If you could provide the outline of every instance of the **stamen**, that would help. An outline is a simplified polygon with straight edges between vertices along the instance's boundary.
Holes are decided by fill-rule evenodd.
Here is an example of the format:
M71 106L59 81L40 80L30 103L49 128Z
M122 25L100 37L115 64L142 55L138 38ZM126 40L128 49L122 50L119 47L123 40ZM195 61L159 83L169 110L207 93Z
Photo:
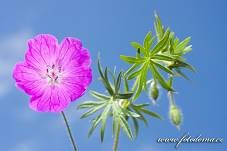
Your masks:
M61 76L61 68L60 66L56 66L54 63L52 66L48 66L46 70L46 77L48 81L49 84L52 85L59 83L59 79Z

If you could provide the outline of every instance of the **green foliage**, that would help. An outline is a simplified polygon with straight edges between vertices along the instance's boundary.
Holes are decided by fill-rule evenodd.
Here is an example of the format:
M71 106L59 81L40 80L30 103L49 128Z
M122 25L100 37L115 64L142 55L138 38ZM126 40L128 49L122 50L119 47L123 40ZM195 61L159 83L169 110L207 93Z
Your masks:
M189 78L182 72L182 69L188 69L194 72L195 70L191 65L185 62L185 58L183 58L183 55L191 50L191 45L187 46L191 38L189 37L179 43L179 39L174 37L174 32L170 32L170 28L165 29L160 20L157 14L155 14L156 21L154 23L155 30L157 35L152 36L152 32L148 32L148 33L144 39L143 45L136 42L131 42L131 44L136 50L136 56L134 57L122 55L119 57L123 60L132 65L128 70L126 75L128 80L136 79L134 83L134 91L135 95L133 96L133 100L136 100L140 95L143 89L146 89L146 84L148 72L150 71L152 75L154 80L158 82L162 87L168 91L175 91L170 85L168 85L167 81L164 77L163 72L172 76L181 76L187 79ZM156 39L156 44L154 43Z
M153 99L157 99L159 95L159 90L156 85L160 85L165 90L167 90L170 95L169 99L172 106L170 116L173 123L177 126L179 126L181 122L180 114L182 114L180 108L172 108L176 107L173 96L175 91L173 88L173 81L175 77L180 76L186 79L190 79L183 72L184 69L188 69L194 72L196 71L191 65L187 63L184 57L185 54L191 51L192 47L189 43L191 39L190 37L180 41L170 29L163 26L159 17L156 13L155 18L154 26L156 34L153 36L151 31L147 33L143 41L143 45L137 42L131 42L131 44L136 50L135 56L129 56L121 55L120 58L131 65L127 70L116 75L116 68L113 73L107 67L103 70L100 63L100 59L98 57L98 70L100 75L100 79L108 94L91 91L90 94L96 100L90 101L86 101L79 105L78 108L88 110L80 118L86 118L91 116L95 116L92 121L92 125L88 133L89 137L100 124L100 132L101 140L103 142L107 120L112 118L112 132L114 136L118 125L131 140L138 135L139 126L140 120L147 125L148 123L146 116L150 116L159 119L162 117L146 108L151 104L147 103L137 104L135 102L139 97L142 91L147 89L147 85L153 81L155 84L152 88L151 94ZM122 91L123 87L125 91Z
M112 118L112 124L113 136L116 130L116 125L120 124L121 127L127 136L131 139L136 135L137 137L139 127L138 120L142 120L146 124L148 123L143 114L146 114L152 117L160 119L162 118L159 115L145 108L149 104L136 104L132 103L130 99L133 95L133 93L128 91L128 82L121 71L117 76L110 72L108 68L105 68L104 73L103 71L98 58L98 68L100 76L100 79L108 93L107 95L99 93L95 91L91 91L90 93L95 99L95 101L85 101L77 107L80 109L87 109L87 111L82 114L81 118L86 118L97 113L97 115L92 121L92 125L89 131L88 136L92 134L100 123L100 131L101 141L104 141L104 136L106 124L108 118ZM113 83L112 84L108 77L109 73L111 75ZM134 136L133 135L130 125L134 126ZM121 92L121 86L123 82L124 88L124 92Z

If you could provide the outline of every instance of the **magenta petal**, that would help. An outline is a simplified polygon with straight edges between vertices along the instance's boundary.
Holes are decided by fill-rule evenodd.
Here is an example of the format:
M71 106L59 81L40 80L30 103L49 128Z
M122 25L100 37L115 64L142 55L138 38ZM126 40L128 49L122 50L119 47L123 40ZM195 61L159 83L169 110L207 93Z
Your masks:
M83 95L92 80L92 72L90 67L91 63L91 60L89 52L86 48L83 48L80 40L73 38L66 38L62 41L60 46L59 46L56 38L51 35L44 34L36 36L34 39L29 40L28 44L29 48L25 55L25 62L18 63L15 67L13 73L13 77L15 80L18 87L26 92L31 97L29 105L33 110L40 112L58 112L63 111L67 107L69 103L77 99Z
M30 65L38 69L43 69L47 66L51 66L56 60L56 53L58 49L58 44L57 40L54 36L46 34L42 34L37 36L33 39L29 39L28 44L29 48L26 54L26 62Z
M30 100L29 106L34 110L40 112L58 112L62 111L67 107L70 102L70 97L63 91L59 91L59 89L57 88L53 89L49 88L44 92L42 96L33 96Z
M79 40L71 38L65 38L61 44L61 51L66 53L64 56L64 61L60 61L62 66L62 70L64 70L64 77L62 80L62 87L63 87L68 90L73 89L74 89L74 92L72 93L72 97L71 101L73 101L83 95L83 94L92 80L92 72L90 66L91 62L90 55L87 49L83 48L81 43ZM61 58L63 57L58 57Z
M38 95L42 94L46 86L45 81L41 78L39 73L34 69L28 66L26 63L22 62L17 64L16 65L13 72L13 77L16 81L17 86L21 89L25 91L27 94L32 95Z
M63 41L62 41L59 49L57 55L59 63L62 67L63 68L65 68L75 57L73 56L76 56L79 52L79 55L82 47L82 44L80 40L73 38L64 38ZM74 65L76 65L75 63Z

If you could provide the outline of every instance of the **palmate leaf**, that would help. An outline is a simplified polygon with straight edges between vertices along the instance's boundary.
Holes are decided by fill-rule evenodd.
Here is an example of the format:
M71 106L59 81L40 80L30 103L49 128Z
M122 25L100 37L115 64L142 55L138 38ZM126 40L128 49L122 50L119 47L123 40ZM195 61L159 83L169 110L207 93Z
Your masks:
M170 32L169 28L168 28L165 33L163 38L155 45L150 54L150 56L152 56L156 54L161 51L162 51L162 50L166 45L168 41Z
M143 108L139 108L140 111L144 113L153 117L161 120L162 119L159 115L154 112L147 110Z
M129 80L133 79L139 75L141 74L144 69L145 65L144 64L142 65L141 66L137 71L135 71L129 75L127 79Z
M155 13L155 17L156 21L154 22L154 26L158 40L159 41L163 38L164 32L164 28L158 15L156 14L158 13Z
M115 93L118 94L120 87L122 75L122 73L121 71L118 75L117 79L114 85L115 85Z
M118 93L116 96L116 98L121 99L128 99L132 97L134 93L132 92L126 92L124 93Z
M190 80L188 76L183 73L180 69L181 68L174 68L177 73L178 74L182 77L186 79L186 80Z
M125 73L124 76L127 78L130 73L137 68L140 64L139 63L135 63L137 64L133 64Z
M96 129L98 125L101 120L101 114L99 114L96 118L92 120L92 125L90 129L89 128L88 137L90 137L93 133L95 129Z
M124 73L123 73L124 87L124 92L127 92L125 93L129 92L129 85L126 74ZM132 94L133 96L133 91Z
M128 80L136 79L132 89L135 93L132 100L136 100L144 88L146 91L146 85L144 81L146 80L147 72L144 72L144 67L148 59L150 58L150 62L149 67L151 71L153 78L160 83L161 86L168 91L173 91L173 87L169 87L162 74L158 69L163 71L168 74L175 76L177 71L175 73L172 69L181 67L191 69L189 70L195 71L192 66L184 62L183 57L180 56L183 54L176 53L176 51L183 52L187 52L191 50L191 46L187 46L190 41L190 37L186 39L179 43L179 39L174 37L175 36L174 32L170 32L170 29L168 28L165 30L157 14L155 16L156 19L155 24L156 35L158 39L156 45L150 51L149 56L147 56L147 52L150 48L149 41L153 41L152 33L149 31L144 39L143 46L141 44L134 42L131 44L136 48L134 49L142 50L143 56L137 54L135 58L133 57L130 58L131 60L125 56L126 57L121 56L122 59L129 63L134 64L127 70L126 75ZM142 61L134 61L137 59ZM133 62L132 58L134 58Z
M98 57L98 70L100 74L101 78L101 80L103 84L111 96L112 94L113 96L113 92L114 93L112 88L108 80L107 73L107 69L106 67L105 74L106 75L103 74L102 69L100 62L100 60Z
M174 72L168 68L157 62L151 60L151 63L158 67L160 69L166 72L167 73L172 74L170 75L174 75Z
M143 44L146 50L147 48L149 51L150 48L149 43L152 37L152 32L148 32L146 36L145 37Z
M106 102L102 101L87 101L83 103L82 103L78 106L78 110L79 109L92 108L93 107L101 105Z
M111 105L107 105L102 113L101 118L102 116L102 120L100 121L102 121L102 125L100 130L101 142L103 142L105 129L108 116L109 116L111 108Z
M133 137L133 135L130 127L129 126L128 122L127 121L123 116L119 116L118 121L119 119L118 123L119 122L124 131L131 140Z
M156 37L152 37L152 32L148 32L144 40L143 45L144 45L145 53L144 52L145 56L148 56L149 54L149 52L153 43L154 43Z
M134 128L134 137L137 137L138 135L139 128L139 124L136 118L134 117L132 117Z
M142 106L132 105L132 108L137 110L138 111L139 111L145 114L149 115L153 117L161 120L162 119L161 116L160 116L156 113L146 109Z
M99 72L101 77L104 82L103 83L106 89L109 89L109 85L110 86L113 91L113 94L109 93L109 95L102 94L98 92L94 91L91 91L91 95L97 100L95 101L87 101L83 103L78 106L79 109L89 109L84 113L82 114L81 118L86 118L97 113L98 116L92 120L92 125L89 131L88 135L90 136L94 131L100 123L100 134L101 142L104 140L106 125L107 120L112 117L113 126L112 129L113 133L114 133L116 129L116 125L120 124L121 127L127 136L131 139L133 138L132 131L130 127L130 123L128 121L129 118L140 118L140 115L133 111L130 111L128 107L126 106L121 106L120 102L129 100L133 95L134 93L128 91L128 88L125 88L125 92L121 92L121 86L122 80L120 79L124 78L124 83L127 87L128 83L124 73L120 72L116 77L116 75L109 72L108 68L105 68L104 74L100 63L98 63ZM109 81L108 76L108 74L111 74L114 80L114 88L112 88L113 84Z
M134 50L139 50L144 54L146 54L146 51L144 47L140 44L136 42L131 42L131 45L136 49Z
M156 54L156 55L151 57L151 59L155 59L163 61L176 61L176 59L174 57L163 54Z
M139 109L135 108L134 106L130 106L132 109L133 110L138 114L140 115L140 118L139 119L143 121L145 125L148 125L148 122L141 112L140 113Z
M181 41L177 38L175 38L175 34L168 28L164 29L159 17L155 15L156 20L154 24L155 26L156 36L152 36L152 32L148 32L144 39L143 44L140 44L136 42L131 42L131 44L136 50L135 56L129 56L121 55L120 58L132 66L125 72L120 72L118 75L110 71L107 67L102 70L99 58L98 61L98 70L101 78L100 78L105 88L108 92L108 94L103 94L93 91L90 93L97 101L88 101L81 104L78 109L88 109L82 116L82 118L88 117L92 115L96 116L92 121L92 125L89 131L89 137L97 127L99 124L101 141L104 140L107 119L112 119L112 133L115 134L117 125L120 125L120 127L127 136L131 139L138 135L139 125L139 121L148 124L147 116L152 118L161 119L161 117L156 113L146 108L149 104L136 104L135 102L139 97L142 91L147 89L147 84L149 81L147 78L149 69L152 75L152 80L158 82L162 87L168 91L174 91L172 85L174 77L179 75L185 78L188 77L182 73L180 69L188 69L195 71L191 65L185 62L183 55L191 50L191 45L188 45L190 41L190 37ZM128 80L135 80L134 83L129 83ZM168 73L169 80L164 79ZM124 85L124 91L121 90L123 89L122 82ZM133 84L132 90L130 88L131 84Z
M169 86L165 80L164 79L162 75L157 71L156 67L152 64L150 67L151 72L154 77L156 78L163 88L164 88L169 91L175 91L170 87Z
M185 62L177 60L178 61L173 62L175 63L169 66L171 68L185 68L191 70L192 72L196 72L195 68L189 64Z
M96 98L96 99L105 101L111 99L111 97L97 92L95 91L90 91L90 95Z
M174 51L175 53L179 53L183 52L183 51L190 41L191 39L191 37L189 37L187 38L177 45L175 50Z
M144 59L132 57L128 56L120 55L120 58L130 64L139 63L145 62L144 61Z
M103 105L96 106L89 110L83 114L82 115L80 118L82 119L87 117L95 113L101 109L105 106L107 105L105 104L101 104Z

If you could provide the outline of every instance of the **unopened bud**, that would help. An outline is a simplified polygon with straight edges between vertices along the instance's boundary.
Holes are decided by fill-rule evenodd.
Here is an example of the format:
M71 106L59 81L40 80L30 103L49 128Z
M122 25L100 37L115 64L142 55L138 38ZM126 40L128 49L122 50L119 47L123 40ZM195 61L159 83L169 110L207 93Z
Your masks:
M179 128L182 121L182 114L180 109L175 105L171 105L170 108L169 114L171 122L178 128Z
M149 93L151 94L149 94L153 102L153 103L157 103L156 102L159 96L159 90L156 83L152 82L150 88Z
M130 104L130 102L126 99L120 99L119 102L119 106L122 108L126 109Z

